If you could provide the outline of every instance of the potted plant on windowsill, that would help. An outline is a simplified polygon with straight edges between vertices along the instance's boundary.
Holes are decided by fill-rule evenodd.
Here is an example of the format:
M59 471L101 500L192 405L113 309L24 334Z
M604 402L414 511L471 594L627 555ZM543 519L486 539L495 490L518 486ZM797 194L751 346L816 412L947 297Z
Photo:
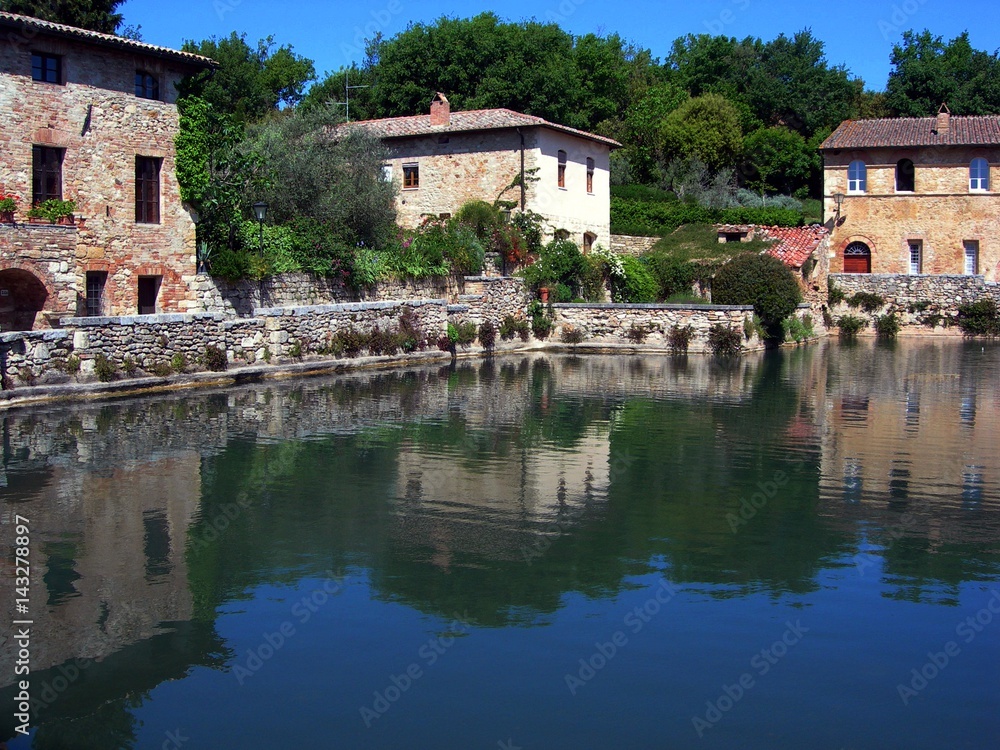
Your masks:
M76 205L74 200L48 199L32 207L28 212L28 216L30 223L42 223L46 221L51 224L74 225L74 213Z
M13 193L8 193L0 189L0 223L14 224L15 220L15 213L21 198Z

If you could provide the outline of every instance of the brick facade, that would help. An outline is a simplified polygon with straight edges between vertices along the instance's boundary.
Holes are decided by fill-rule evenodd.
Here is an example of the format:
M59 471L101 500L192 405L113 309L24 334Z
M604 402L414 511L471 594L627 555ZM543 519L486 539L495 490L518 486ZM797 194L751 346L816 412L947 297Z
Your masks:
M903 274L912 273L910 264L911 244L919 248L920 274L965 274L966 243L978 243L978 272L991 281L997 281L1000 266L1000 143L988 126L994 118L957 118L944 113L938 118L846 122L822 147L825 164L825 212L832 228L830 271L836 273L856 271L851 267L845 268L845 251L853 243L864 243L870 250L870 273ZM970 183L970 165L979 157L989 164L989 189L973 190ZM864 162L867 181L863 192L848 183L851 162ZM907 171L907 159L913 163L912 186L897 182L897 170ZM835 196L844 195L839 215Z
M6 226L0 232L0 286L4 283L6 268L30 272L46 286L47 295L40 309L33 300L14 299L10 287L5 298L9 313L4 328L11 324L16 310L19 318L36 311L33 327L45 327L60 316L86 314L86 272L106 273L101 313L111 315L137 313L139 277L154 277L156 312L182 311L191 295L183 277L195 269L195 224L189 211L182 204L176 179L174 142L179 128L175 86L184 75L211 64L205 59L102 35L2 14L0 24L12 43L0 47L0 187L23 197L16 220L23 223L33 195L33 145L62 149L62 198L76 201L76 215L86 222L70 230L72 249L64 236L55 257L50 229ZM136 157L159 159L159 223L140 223L135 219ZM62 66L60 84L32 80L32 52L58 56ZM135 96L135 72L149 72L158 82L160 101Z

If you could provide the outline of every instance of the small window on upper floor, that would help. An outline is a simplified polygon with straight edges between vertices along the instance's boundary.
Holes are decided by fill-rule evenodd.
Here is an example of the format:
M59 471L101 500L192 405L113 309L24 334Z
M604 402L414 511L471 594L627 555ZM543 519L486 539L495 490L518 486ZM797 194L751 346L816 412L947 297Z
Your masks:
M848 192L856 194L861 193L865 193L867 188L867 170L866 165L863 161L857 160L851 162L848 169Z
M32 78L34 81L58 84L62 84L62 61L61 57L45 53L36 52L32 52Z
M593 194L594 190L594 184L595 162L593 158L587 158L587 170L586 183L587 193Z
M415 164L404 164L402 168L403 170L403 189L419 189L419 165L414 163Z
M558 152L558 188L566 188L567 152L560 150Z
M157 78L148 72L137 70L135 74L135 96L142 98L153 100L160 100L159 86Z
M970 190L980 192L990 191L990 166L988 161L984 158L975 158L970 165Z
M913 161L909 159L902 159L897 163L896 170L896 192L915 192L915 169Z

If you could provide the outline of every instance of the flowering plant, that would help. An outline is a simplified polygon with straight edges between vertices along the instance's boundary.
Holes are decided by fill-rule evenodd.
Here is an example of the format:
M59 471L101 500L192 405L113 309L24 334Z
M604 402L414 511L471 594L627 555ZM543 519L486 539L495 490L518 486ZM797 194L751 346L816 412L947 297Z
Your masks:
M13 212L17 210L17 206L21 199L15 194L0 190L0 212Z

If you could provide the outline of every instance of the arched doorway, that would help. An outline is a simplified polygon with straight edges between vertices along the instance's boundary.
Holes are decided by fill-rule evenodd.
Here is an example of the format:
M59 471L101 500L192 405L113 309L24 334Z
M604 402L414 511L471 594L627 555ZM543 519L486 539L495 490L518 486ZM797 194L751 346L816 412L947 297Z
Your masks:
M44 307L48 293L43 283L32 273L19 269L2 269L0 273L0 331L25 331L32 330L35 324L37 315Z
M871 273L871 251L868 245L859 241L850 243L844 250L844 254L843 273Z

